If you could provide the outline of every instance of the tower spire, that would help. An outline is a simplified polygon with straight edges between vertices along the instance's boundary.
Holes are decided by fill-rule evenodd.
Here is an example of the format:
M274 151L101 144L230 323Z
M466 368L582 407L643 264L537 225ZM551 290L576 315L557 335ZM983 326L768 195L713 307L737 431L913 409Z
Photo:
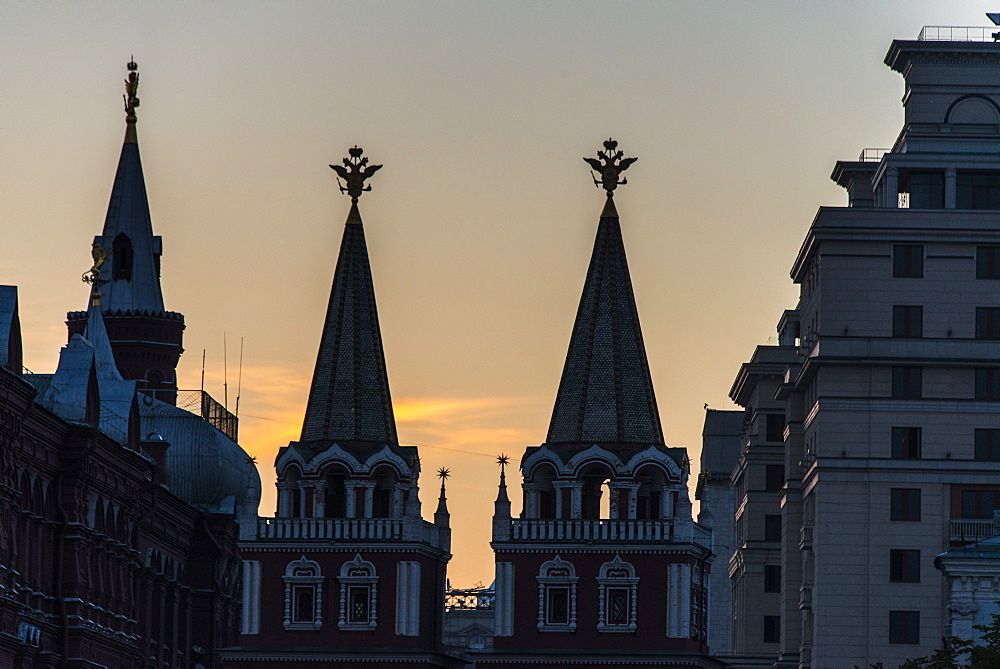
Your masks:
M511 528L511 504L507 494L507 490L505 478L505 468L509 463L509 456L502 454L497 457L496 461L500 468L500 477L497 497L494 504L493 527L493 540L506 540L510 538Z
M450 519L450 514L447 507L446 489L445 484L446 480L450 475L450 470L444 467L438 469L437 475L441 481L441 486L438 506L434 515L434 524L443 527L449 527Z
M583 158L602 178L593 180L608 193L600 219L597 236L576 319L547 437L548 443L664 443L626 258L618 214L612 199L615 188L628 182L618 178L637 158L623 158L616 141L608 139L597 159Z
M340 189L351 197L351 208L347 218L331 290L330 299L305 415L301 441L314 443L317 449L335 442L346 448L353 443L363 446L385 443L396 449L398 445L377 313L373 284L362 221L357 202L361 194L372 189L364 183L382 165L370 165L361 148L354 146L341 165L330 165L345 182Z

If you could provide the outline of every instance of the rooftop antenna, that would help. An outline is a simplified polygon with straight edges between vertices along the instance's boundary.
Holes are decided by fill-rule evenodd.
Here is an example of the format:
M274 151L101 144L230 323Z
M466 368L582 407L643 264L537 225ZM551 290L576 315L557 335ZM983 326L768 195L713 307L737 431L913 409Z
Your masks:
M203 348L203 352L201 372L201 387L200 389L203 394L204 392L205 367L206 357L206 349Z
M239 411L239 405L241 390L242 363L244 338L241 337L239 360L238 375L237 397L236 398L235 415L238 419Z
M227 374L228 370L227 363L227 353L226 334L224 330L224 408L228 409L228 393Z
M986 15L996 26L1000 26L1000 13L993 13L987 12ZM992 38L995 42L1000 40L1000 32L990 34Z

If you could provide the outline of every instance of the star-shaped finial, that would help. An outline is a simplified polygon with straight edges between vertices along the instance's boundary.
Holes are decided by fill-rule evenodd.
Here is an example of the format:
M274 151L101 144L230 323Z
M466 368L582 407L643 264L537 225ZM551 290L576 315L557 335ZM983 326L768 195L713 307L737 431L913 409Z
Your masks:
M510 457L505 454L501 454L497 457L496 461L502 468L509 464Z
M440 467L437 472L437 476L442 479L442 482L450 476L450 470L444 467Z
M252 455L248 455L246 460L247 464L254 465L254 467L257 463L257 459L256 456Z

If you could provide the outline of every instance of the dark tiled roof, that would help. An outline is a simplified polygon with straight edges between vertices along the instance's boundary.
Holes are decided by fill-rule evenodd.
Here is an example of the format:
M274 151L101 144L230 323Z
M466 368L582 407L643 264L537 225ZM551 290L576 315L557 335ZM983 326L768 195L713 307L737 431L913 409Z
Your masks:
M596 241L575 323L546 443L599 442L649 444L664 442L626 259L619 220L613 201L609 199L600 220Z
M343 447L352 442L375 442L398 446L371 274L363 227L357 205L353 204L344 232L303 426L301 442L337 442Z

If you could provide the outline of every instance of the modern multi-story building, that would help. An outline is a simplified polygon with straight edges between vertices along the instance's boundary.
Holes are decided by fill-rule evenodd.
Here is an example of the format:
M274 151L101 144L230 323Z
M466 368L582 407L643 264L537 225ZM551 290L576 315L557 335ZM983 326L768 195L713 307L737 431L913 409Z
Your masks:
M277 517L260 519L240 544L244 555L243 624L239 645L222 652L223 666L233 669L280 668L334 662L339 666L452 667L462 663L443 649L442 632L447 563L450 558L450 533L443 472L440 496L433 523L422 519L418 488L420 464L416 447L398 444L363 224L357 203L366 179L381 166L370 165L356 146L342 165L333 166L346 182L352 202L346 223L300 439L280 449L276 460L278 500Z
M514 665L692 667L722 666L708 657L708 581L711 563L710 532L693 521L687 487L688 463L685 449L665 446L628 270L619 218L612 197L619 175L634 159L624 158L610 139L598 160L587 161L600 172L607 194L546 441L540 446L528 448L521 459L523 514L512 519L503 472L493 520L493 546L496 557L494 649L475 654L477 667L492 669Z
M884 63L904 77L905 123L891 150L864 151L858 161L837 162L832 177L848 191L848 207L820 207L791 269L792 280L801 287L799 303L779 324L780 346L759 348L741 371L730 395L749 413L743 455L736 471L739 548L731 563L736 596L736 645L746 651L767 651L794 667L846 667L883 662L888 666L931 652L950 630L946 581L933 564L936 555L993 532L993 514L1000 506L1000 222L1000 54L986 29L925 29L917 40L893 41ZM778 587L764 569L781 576Z

